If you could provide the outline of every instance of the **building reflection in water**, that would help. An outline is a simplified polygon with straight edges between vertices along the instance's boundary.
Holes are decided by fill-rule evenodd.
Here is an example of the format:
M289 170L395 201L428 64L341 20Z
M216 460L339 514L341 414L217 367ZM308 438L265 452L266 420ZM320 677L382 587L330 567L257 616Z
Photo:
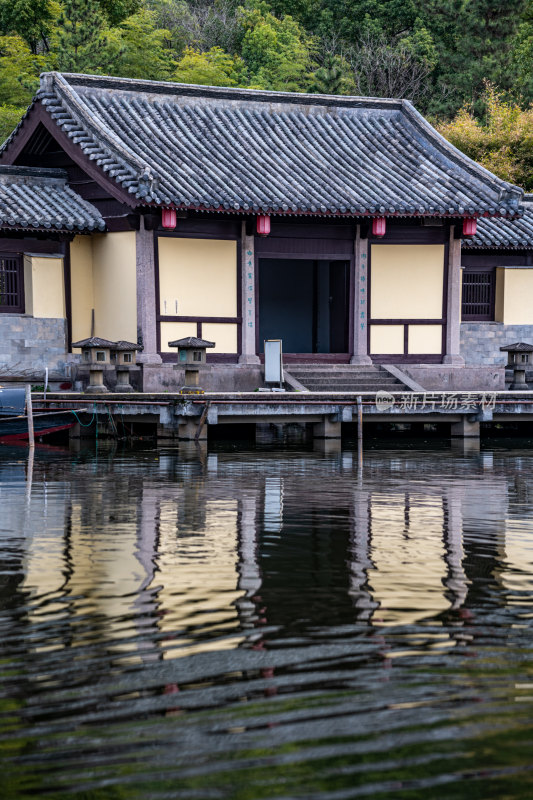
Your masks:
M487 453L473 454L462 476L455 474L453 464L440 472L438 459L414 459L410 453L366 453L364 478L358 471L356 454L350 452L316 453L207 453L204 446L191 446L101 461L97 472L90 456L71 463L45 462L37 455L30 502L9 503L1 525L7 531L24 531L12 553L21 563L19 576L1 590L2 598L25 595L28 622L63 620L69 631L35 647L51 650L94 642L109 656L132 664L237 647L263 647L269 636L294 641L304 632L342 626L377 627L384 631L456 614L458 628L487 600L532 590L533 552L524 535L531 525L531 481L517 461L515 473L498 472ZM14 483L0 473L1 486L13 496ZM511 494L521 513L508 517L508 502ZM436 638L436 646L452 646L452 635ZM23 466L17 487L24 494Z

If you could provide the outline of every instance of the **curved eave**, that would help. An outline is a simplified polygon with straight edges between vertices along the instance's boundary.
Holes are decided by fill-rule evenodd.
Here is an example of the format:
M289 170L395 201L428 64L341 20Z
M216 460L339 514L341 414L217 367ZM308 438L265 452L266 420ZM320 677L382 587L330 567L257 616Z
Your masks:
M468 243L468 245L463 245L469 250L480 250L496 252L521 250L533 250L533 243L519 244L480 244L474 244Z
M318 210L257 208L193 205L189 204L149 202L144 204L148 208L167 209L171 208L180 211L194 211L199 213L220 214L230 214L252 216L264 215L274 217L316 217L353 219L366 218L379 218L383 217L391 219L399 218L406 219L450 219L491 218L514 219L520 218L520 214L513 215L482 213L472 213L465 210L460 211L440 212L420 212L380 210L359 210L353 211L327 210Z
M20 232L66 234L82 234L101 233L106 231L106 226L94 226L93 228L85 227L71 227L63 226L57 227L52 225L47 227L42 225L20 224L0 223L0 232L7 231Z

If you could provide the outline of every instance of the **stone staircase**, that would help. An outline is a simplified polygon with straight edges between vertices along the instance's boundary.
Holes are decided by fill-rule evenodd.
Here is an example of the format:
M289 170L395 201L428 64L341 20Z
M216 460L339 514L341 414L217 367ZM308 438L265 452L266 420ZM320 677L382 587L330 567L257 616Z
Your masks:
M289 364L284 367L285 376L287 380L287 373L310 392L352 392L359 393L364 392L389 391L394 392L411 391L402 381L392 375L379 365L362 366L346 364L340 365L325 365Z

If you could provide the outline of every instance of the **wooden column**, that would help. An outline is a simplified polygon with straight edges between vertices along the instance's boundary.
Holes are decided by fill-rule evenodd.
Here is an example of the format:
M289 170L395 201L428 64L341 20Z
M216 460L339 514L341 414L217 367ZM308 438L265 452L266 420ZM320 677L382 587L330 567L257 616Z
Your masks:
M154 231L145 229L145 221L142 215L140 221L140 229L136 233L136 267L137 289L137 326L138 338L144 349L138 354L137 359L138 363L153 364L160 364L162 360L157 351L157 339L156 335L157 313L155 288L156 284L156 269L154 251Z
M256 352L256 301L255 278L254 235L246 235L246 223L242 221L241 244L241 297L242 321L241 354L239 358L239 363L248 364L259 364L260 360Z
M447 290L446 316L447 320L445 353L443 357L443 363L458 366L464 365L464 359L460 353L461 296L461 240L453 238L455 226L451 224L450 231L447 272L447 279L448 283Z
M354 245L355 264L353 289L354 295L354 320L353 343L353 354L349 363L362 365L373 363L368 353L368 319L370 310L368 287L368 238L361 239L361 226L357 224L357 230Z

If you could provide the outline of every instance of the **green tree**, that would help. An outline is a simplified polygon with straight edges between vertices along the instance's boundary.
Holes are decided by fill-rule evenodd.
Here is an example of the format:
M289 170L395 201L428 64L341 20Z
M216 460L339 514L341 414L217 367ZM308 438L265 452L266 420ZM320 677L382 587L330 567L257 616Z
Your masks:
M0 0L0 31L4 34L19 34L27 43L33 54L37 54L39 47L46 50L48 46L48 40L54 20L57 16L57 4L47 0Z
M272 14L267 3L255 1L241 9L243 34L241 55L249 70L251 84L262 88L286 91L299 91L306 89L311 79L312 57L316 43L296 20L289 16L279 19Z
M120 76L134 78L141 78L153 80L170 80L175 66L175 60L172 52L167 45L171 34L168 30L156 28L154 12L144 8L136 14L128 17L117 27L109 30L106 35L107 43L105 50L105 60L112 64L113 71Z
M452 114L464 103L476 102L476 111L481 111L485 80L489 80L504 90L513 90L516 79L516 65L513 59L513 47L526 0L476 0L427 0L418 10L435 42L438 55L438 65L433 74L433 84L447 89L444 93L436 91L429 110L437 114Z
M117 25L128 17L135 14L140 11L143 5L142 0L98 0L98 4L103 12L110 26Z
M9 136L20 120L26 109L26 107L21 107L5 104L0 104L0 145Z
M238 56L231 56L218 47L214 47L204 53L192 48L187 48L183 56L178 63L174 75L174 80L183 83L194 83L202 85L223 86L246 85L246 72L243 60Z
M169 31L168 47L174 51L178 56L184 52L186 46L198 46L201 33L197 19L193 13L186 0L146 0L148 9L153 12L156 27Z
M39 73L50 67L45 56L37 56L32 53L28 45L20 36L0 36L0 142L4 141L19 121L39 84Z
M315 93L338 95L350 93L354 91L354 82L350 67L347 61L339 55L330 52L323 55L322 65L315 71L310 80L308 91Z
M523 14L521 23L518 28L516 37L513 48L513 60L517 68L517 80L518 88L527 100L533 101L533 0L529 0Z
M484 121L477 120L469 108L463 107L451 122L437 124L438 131L459 149L505 180L518 185L529 191L533 190L533 105L523 111L517 103L505 101L502 91L497 91L491 84L487 84L481 99L484 105Z
M336 35L349 44L354 44L363 36L379 36L383 35L388 38L393 38L409 32L413 27L417 14L417 6L415 0L321 0L319 13L315 17L315 22L307 21L313 31L325 36Z
M97 0L64 0L62 13L58 21L56 32L57 36L56 45L58 69L67 72L103 73L107 71L109 54L106 21Z
M34 56L25 41L19 36L1 36L0 41L0 103L10 107L24 107L28 105L39 84L39 74L50 66L44 56Z

